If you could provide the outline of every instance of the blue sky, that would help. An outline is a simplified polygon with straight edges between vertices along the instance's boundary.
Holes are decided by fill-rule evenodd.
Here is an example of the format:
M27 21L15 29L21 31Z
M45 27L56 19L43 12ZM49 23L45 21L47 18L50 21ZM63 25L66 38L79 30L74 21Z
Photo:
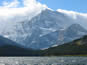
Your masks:
M70 10L84 13L87 13L87 0L37 0L40 2L47 5L50 9L51 8L55 10L59 9ZM0 6L2 6L2 2L4 1L11 2L14 0L0 0ZM23 0L18 0L21 2L20 7L23 6L22 1Z
M0 0L0 6L4 5L3 4L3 2L7 2L10 3L14 1L15 0ZM18 0L20 3L19 7L23 7L23 2L22 1L24 0Z
M55 10L58 9L62 9L75 11L80 12L87 13L87 0L37 0L40 1L42 3L47 4L49 8L51 8Z

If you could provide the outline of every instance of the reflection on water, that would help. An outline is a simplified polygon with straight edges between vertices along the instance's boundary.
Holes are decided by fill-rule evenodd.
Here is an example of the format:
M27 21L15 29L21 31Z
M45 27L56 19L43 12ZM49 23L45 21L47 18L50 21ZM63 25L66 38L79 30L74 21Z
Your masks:
M87 57L0 57L0 65L87 65Z

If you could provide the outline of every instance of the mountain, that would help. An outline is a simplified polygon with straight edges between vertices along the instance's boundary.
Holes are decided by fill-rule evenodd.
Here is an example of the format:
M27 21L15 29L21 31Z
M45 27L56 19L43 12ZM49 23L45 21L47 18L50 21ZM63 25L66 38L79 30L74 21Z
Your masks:
M42 34L40 37L40 31L42 30L38 30L38 33L36 30L35 33L32 34L31 37L29 37L25 40L28 46L29 45L31 48L36 49L41 49L48 48L55 45L60 45L71 41L79 38L87 34L87 30L82 27L81 25L77 24L73 24L71 25L65 29L60 29L49 33L42 36ZM32 44L29 44L30 43Z
M81 36L85 34L87 34L87 30L83 28L80 24L72 24L71 26L67 28L65 34L66 32L66 36L74 37L77 36L75 37Z
M18 44L17 43L10 40L1 36L0 37L0 56L39 56L39 51L38 50L34 50L32 49L26 48Z
M83 37L85 35L87 35L87 30L79 24L73 24L70 26L66 29L65 28L63 40L64 43L72 41L73 40ZM64 42L64 41L65 41L66 42Z
M58 56L63 55L87 55L87 36L85 36L81 38L68 43L65 43L65 44L54 47L49 48L45 50L43 50L44 54L44 55L49 56L56 56L60 55Z
M30 20L29 21L29 17L26 17L26 19L22 21L9 22L8 21L8 26L3 28L6 28L2 30L1 28L0 35L1 35L7 38L20 44L21 45L26 46L24 47L30 48L30 47L35 49L39 49L42 47L39 47L39 43L37 41L37 40L41 40L39 38L44 36L45 35L49 34L53 32L57 31L57 30L65 27L65 28L72 24L72 22L67 18L69 17L65 17L67 16L63 14L55 11L52 11L48 9L44 10L39 14ZM35 43L38 43L38 44L37 46ZM46 48L44 46L41 48ZM67 22L68 23L65 22L66 20ZM37 48L34 47L38 46L37 47ZM7 23L3 23L6 24L7 24ZM45 39L44 41L46 41Z
M39 47L44 48L42 49L48 48L52 46L56 46L61 45L65 43L69 42L82 37L85 35L87 35L87 30L82 27L81 25L77 24L74 24L70 25L68 28L64 29L60 29L58 30L43 36L38 39L40 39L37 44L39 44ZM50 42L50 43L49 44L49 42ZM36 47L35 46L35 48L36 48Z
M38 50L34 50L21 47L12 45L3 45L5 46L0 46L0 56L40 56L40 51Z
M25 46L30 47L34 49L41 49L49 47L53 45L57 42L59 42L60 45L61 41L57 41L58 38L61 38L57 35L60 35L60 33L64 31L61 30L64 30L73 24L75 22L73 22L65 15L59 12L53 11L47 9L47 10L42 11L40 14L33 18L31 18L33 19L27 22L24 22L23 25L25 27L22 27L26 29L23 29L27 32L29 32L29 34L23 39L21 43L25 43ZM21 40L21 38L19 42L19 39L17 39L19 43ZM61 35L62 37L63 33ZM53 37L56 36L55 38Z
M49 10L50 9L46 9L42 11L42 12L31 19L29 21L29 17L25 17L27 16L23 17L25 18L22 22L22 20L17 21L15 17L15 22L9 21L10 22L6 22L2 23L4 24L4 28L3 26L1 27L0 28L0 35L9 39L17 43L18 44L23 46L27 48L37 49L41 49L48 48L54 45L59 45L64 43L69 42L75 39L79 38L84 35L85 35L86 31L82 26L78 24L72 19L63 13L55 11ZM76 25L79 25L75 27L74 27L76 23ZM81 30L77 28L81 27ZM73 31L75 30L73 29L79 30L77 31ZM72 35L73 35L73 37L69 36ZM79 34L78 32L79 32L81 33ZM85 31L83 31L84 29ZM71 35L68 35L69 34Z
M28 32L31 32L31 35L28 35L23 42L25 42L26 45L24 45L35 49L40 49L44 48L49 47L54 44L52 43L55 43L56 39L54 39L53 39L54 37L54 35L57 35L55 33L56 31L61 29L66 28L73 23L70 21L69 20L66 16L66 15L63 14L58 12L49 10L48 9L43 11L39 14L39 15L35 17L31 20L29 22L25 22L26 24L24 25L27 25L23 28L30 28L30 31ZM68 23L65 22L66 20L67 22ZM51 42L52 38L53 40L53 42L52 40ZM51 34L52 36L50 36Z
M11 40L9 40L9 39L2 36L0 36L0 47L6 45L10 45L19 46L24 47Z

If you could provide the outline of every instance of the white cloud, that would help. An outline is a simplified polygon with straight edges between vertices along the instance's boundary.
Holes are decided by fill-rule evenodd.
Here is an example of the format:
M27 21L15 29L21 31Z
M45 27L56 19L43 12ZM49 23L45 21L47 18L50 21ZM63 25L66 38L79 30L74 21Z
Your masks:
M64 10L60 9L57 10L57 11L64 14L70 18L71 21L72 19L72 21L77 23L81 25L85 28L87 29L87 13L81 13L73 11Z
M14 8L12 7L16 7L21 3L17 0L14 0L14 1L10 3L5 1L3 3L3 7L7 8L11 7Z
M73 11L64 10L62 9L58 9L57 11L68 15L69 16L74 19L77 19L78 16L82 16L86 18L87 18L87 13L81 13Z
M20 1L16 0L13 0L13 2L9 2L11 3L5 1L3 2L3 6L0 7L0 17L4 17L1 19L5 18L4 19L8 18L6 19L11 18L15 16L27 16L31 17L41 12L41 10L45 9L46 7L47 6L40 3L35 0L23 0L23 3L24 7L18 8L16 8L20 5Z

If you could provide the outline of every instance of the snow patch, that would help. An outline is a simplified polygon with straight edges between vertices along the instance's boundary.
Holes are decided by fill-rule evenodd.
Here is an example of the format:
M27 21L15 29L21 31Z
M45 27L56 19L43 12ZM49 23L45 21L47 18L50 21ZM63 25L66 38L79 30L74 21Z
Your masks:
M3 37L8 38L9 38L9 35L3 35Z

